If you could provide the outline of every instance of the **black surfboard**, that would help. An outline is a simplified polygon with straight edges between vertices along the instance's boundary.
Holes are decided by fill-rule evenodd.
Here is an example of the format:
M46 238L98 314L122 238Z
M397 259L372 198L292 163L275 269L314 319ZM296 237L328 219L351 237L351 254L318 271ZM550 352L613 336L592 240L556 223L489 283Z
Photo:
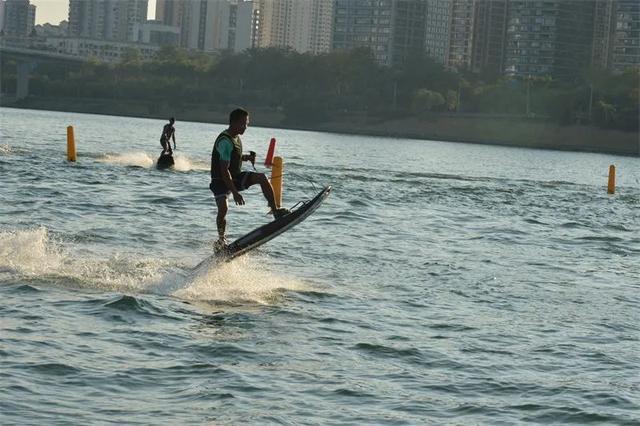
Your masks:
M301 202L298 207L294 209L287 215L259 227L229 244L226 251L219 253L215 253L198 264L194 269L195 270L214 259L220 262L227 262L252 250L262 245L301 222L314 212L328 196L332 188L331 186L327 186L320 191L314 198Z
M172 153L165 153L163 152L158 159L156 165L157 169L161 170L166 169L171 167L175 165L174 159L172 155Z

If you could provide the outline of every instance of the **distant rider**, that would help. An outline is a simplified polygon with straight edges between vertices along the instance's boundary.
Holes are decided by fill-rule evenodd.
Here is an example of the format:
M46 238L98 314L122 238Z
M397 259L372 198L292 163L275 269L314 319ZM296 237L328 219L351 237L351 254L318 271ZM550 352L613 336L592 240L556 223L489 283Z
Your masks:
M164 126L160 140L163 150L163 154L167 153L172 155L172 151L170 141L173 140L173 149L177 148L176 147L175 136L175 129L173 125L175 122L175 120L172 116L169 120L169 123Z
M249 113L243 109L235 109L229 114L229 128L219 134L213 146L211 158L211 179L210 188L214 195L218 211L216 220L219 240L213 245L216 251L225 250L227 243L225 238L226 216L228 209L227 197L231 193L236 204L245 205L244 199L240 192L255 184L259 184L275 219L279 219L290 212L284 208L277 208L272 187L268 179L264 173L241 171L242 161L248 161L255 162L255 151L248 154L243 154L242 143L239 136L245 132L249 122Z

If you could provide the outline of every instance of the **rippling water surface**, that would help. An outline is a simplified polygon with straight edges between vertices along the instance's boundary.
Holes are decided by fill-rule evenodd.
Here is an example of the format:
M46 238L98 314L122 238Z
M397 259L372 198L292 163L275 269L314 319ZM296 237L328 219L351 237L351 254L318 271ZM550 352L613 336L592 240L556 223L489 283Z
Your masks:
M253 128L243 138L245 147L264 156L270 137L278 138L277 152L285 158L285 206L314 194L314 185L334 184L334 192L311 218L259 249L226 265L193 275L191 268L210 253L215 233L215 208L208 186L208 161L212 143L223 125L176 122L178 148L175 171L159 171L154 168L163 121L142 119L7 109L0 109L0 424L102 423L185 424L511 424L515 423L636 424L640 421L640 158ZM267 221L266 205L257 187L245 192L246 206L230 208L228 229L236 237ZM65 162L66 125L75 125L79 162ZM606 195L608 164L617 165L618 193Z

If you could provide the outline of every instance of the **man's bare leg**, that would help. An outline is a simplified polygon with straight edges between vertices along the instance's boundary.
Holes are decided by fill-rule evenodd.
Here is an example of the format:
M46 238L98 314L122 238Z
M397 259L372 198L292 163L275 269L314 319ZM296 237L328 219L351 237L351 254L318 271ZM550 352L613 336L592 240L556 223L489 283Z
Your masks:
M218 212L217 213L216 221L219 241L225 242L226 220L226 216L228 209L228 205L226 196L222 197L216 198L216 203Z
M264 173L252 173L249 178L248 181L249 186L256 184L260 184L263 194L268 203L269 206L274 213L276 210L276 206L274 192L270 182Z

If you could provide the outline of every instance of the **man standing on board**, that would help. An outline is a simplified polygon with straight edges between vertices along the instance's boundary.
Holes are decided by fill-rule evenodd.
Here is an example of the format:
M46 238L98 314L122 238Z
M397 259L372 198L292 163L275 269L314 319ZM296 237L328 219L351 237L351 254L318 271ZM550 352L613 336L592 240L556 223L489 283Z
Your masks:
M236 204L241 205L246 204L240 192L256 184L260 184L264 196L276 220L290 213L287 209L276 207L274 194L271 184L264 173L241 171L242 161L248 161L255 162L255 153L243 154L242 143L239 136L244 134L249 122L249 113L243 109L235 109L229 114L229 128L219 134L215 141L212 151L211 160L211 179L210 188L214 195L218 211L216 221L219 238L214 245L214 250L219 252L225 249L227 244L225 237L226 223L226 216L228 209L227 197L231 193Z
M167 153L172 155L171 143L170 145L171 138L173 141L174 149L176 148L175 135L175 129L173 126L174 122L175 124L175 120L172 116L169 120L169 123L164 126L160 140L163 150L163 154Z

